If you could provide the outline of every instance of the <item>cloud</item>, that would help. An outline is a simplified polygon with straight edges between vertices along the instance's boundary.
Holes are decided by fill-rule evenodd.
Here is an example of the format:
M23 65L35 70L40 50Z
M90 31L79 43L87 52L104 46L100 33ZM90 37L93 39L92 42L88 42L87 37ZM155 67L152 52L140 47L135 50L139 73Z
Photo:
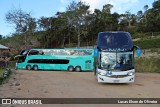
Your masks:
M103 7L103 5L108 4L112 4L114 6L111 11L113 12L124 13L126 11L127 11L131 10L133 6L137 6L135 5L140 1L138 0L81 0L83 1L90 5L90 9L93 11L95 8L98 9L102 9Z
M94 9L100 9L100 11L103 7L103 5L108 4L112 4L114 6L111 11L113 12L124 13L126 11L131 11L129 10L133 11L132 8L132 7L137 5L139 2L139 0L80 0L84 2L85 2L85 3L90 5L90 9L93 13ZM60 0L61 6L59 10L60 11L65 11L67 6L74 0L71 0ZM81 1L79 0L75 0L76 1Z
M60 0L61 6L59 9L60 12L61 10L61 12L66 10L66 7L70 4L71 0Z

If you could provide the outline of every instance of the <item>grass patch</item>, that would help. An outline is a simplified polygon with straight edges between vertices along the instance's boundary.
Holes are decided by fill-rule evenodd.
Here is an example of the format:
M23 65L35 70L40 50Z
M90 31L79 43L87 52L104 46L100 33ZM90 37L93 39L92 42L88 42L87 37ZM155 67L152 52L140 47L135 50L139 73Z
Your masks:
M2 69L1 67L0 72L0 85L3 84L7 79L8 81L8 79L10 76L12 71L10 70L15 68L15 63L17 62L13 61L10 61L8 66L5 70L5 68Z
M4 69L0 69L0 84L2 84L3 80L2 74L3 76Z
M0 76L0 85L4 83L4 81L6 81L10 76L12 72L12 70L8 68L4 70L3 71L3 72Z
M160 32L147 32L145 33L135 32L132 34L132 38L135 38L133 39L138 38L151 38L152 36L157 37L159 37L160 36Z
M0 77L2 75L5 69L0 69Z
M13 69L15 68L16 61L10 61L8 67L8 68Z
M160 48L160 38L156 38L158 39L145 39L132 42L135 43L133 44L138 46L142 49L149 49L156 48Z
M141 57L142 58L137 58L135 61L135 66L136 72L143 72L156 73L160 73L160 65L159 67L160 62L160 58L150 57L149 58Z
M16 61L10 61L8 67L7 68L12 69L16 68L15 67L15 65ZM1 76L6 69L6 68L0 68L0 78Z
M149 51L153 52L157 52L155 53L160 54L160 48L153 48Z

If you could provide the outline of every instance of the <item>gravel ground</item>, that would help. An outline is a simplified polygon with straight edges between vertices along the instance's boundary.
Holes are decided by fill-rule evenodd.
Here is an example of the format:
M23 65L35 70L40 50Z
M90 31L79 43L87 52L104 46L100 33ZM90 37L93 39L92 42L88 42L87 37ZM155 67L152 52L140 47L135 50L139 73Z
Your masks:
M129 84L107 84L97 83L96 78L93 72L78 72L56 71L34 71L20 70L16 70L12 75L10 79L7 83L0 86L0 97L3 98L36 98L160 98L160 74L142 73L136 73L136 76L135 83ZM50 106L61 107L65 106L70 107L79 107L83 106L88 107L106 107L106 105L102 104L98 104L94 105L90 104L85 105L83 104L64 104L60 105L55 104L53 105L42 105L40 106ZM160 107L160 105L138 105L134 104L129 106L132 107L142 106L147 107ZM15 105L11 106L5 105L0 105L0 106L5 107L21 107L22 105ZM125 107L123 106L129 107L127 106L129 105L122 105L107 104L107 106L114 106ZM35 107L39 107L40 105L35 105L33 106ZM32 105L23 105L25 106L29 107Z

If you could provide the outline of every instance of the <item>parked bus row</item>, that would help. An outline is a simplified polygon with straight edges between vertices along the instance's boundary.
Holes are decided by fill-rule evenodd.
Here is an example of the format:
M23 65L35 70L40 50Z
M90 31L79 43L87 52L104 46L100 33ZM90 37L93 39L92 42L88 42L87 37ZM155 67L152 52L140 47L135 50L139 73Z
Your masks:
M17 69L38 70L59 70L78 71L76 72L85 71L93 71L96 76L98 82L117 83L133 83L135 78L135 70L134 51L136 48L136 52L139 57L140 55L140 49L138 46L134 46L132 40L131 35L127 32L100 32L98 35L97 47L94 49L87 49L89 48L83 49L70 48L62 49L36 49L26 50L22 51L20 55L17 57L18 59L16 66Z

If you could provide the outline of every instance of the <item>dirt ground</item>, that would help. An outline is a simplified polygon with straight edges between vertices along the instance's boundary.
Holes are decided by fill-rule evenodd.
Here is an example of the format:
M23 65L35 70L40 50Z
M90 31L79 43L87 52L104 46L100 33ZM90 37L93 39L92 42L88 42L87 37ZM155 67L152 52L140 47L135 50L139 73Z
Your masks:
M56 71L32 71L22 70L18 70L13 72L10 79L7 83L0 86L0 98L160 98L160 74L140 73L136 73L136 76L135 83L129 84L107 84L97 83L96 78L93 72L78 72ZM62 104L63 105L42 105L45 106L56 106L61 107L59 106L65 107L63 106L72 107L79 107L83 106L88 107L102 107L100 106L106 107L106 105L91 105L93 104L85 105L81 104L77 105L71 104L66 105ZM157 105L142 105L140 106L148 107L157 106L155 107L160 107L160 105L155 104ZM117 106L122 107L124 106L129 107L126 105L115 105L113 104L109 106ZM9 107L16 107L18 106L20 107L23 105L14 105ZM8 107L7 105L0 105L0 106L4 107ZM138 105L129 105L130 107L134 106L134 107ZM38 107L40 106L35 106Z

